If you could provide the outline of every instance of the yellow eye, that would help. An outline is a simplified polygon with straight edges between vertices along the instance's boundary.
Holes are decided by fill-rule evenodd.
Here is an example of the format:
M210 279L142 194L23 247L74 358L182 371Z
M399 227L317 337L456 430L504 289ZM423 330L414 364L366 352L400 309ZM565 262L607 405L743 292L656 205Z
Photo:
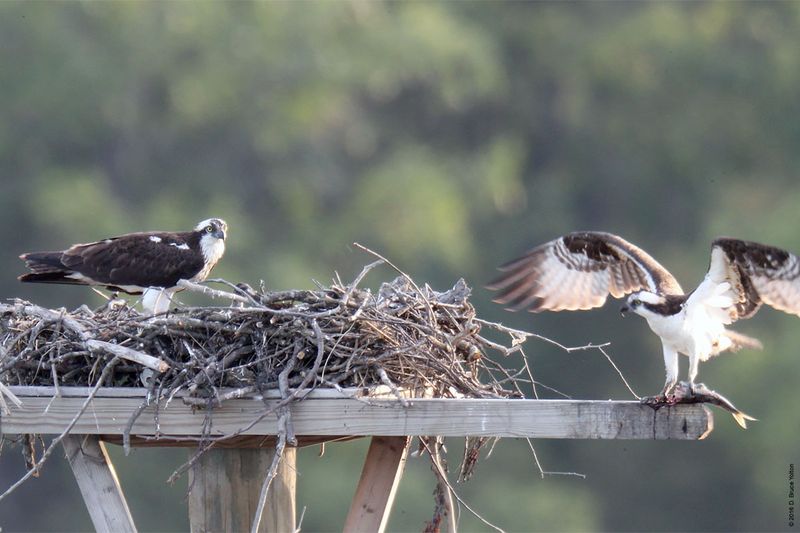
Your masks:
M632 302L632 305L635 306L639 306L641 303L642 302L638 299L634 299Z
M211 233L213 231L213 227L210 225L205 228L206 233Z

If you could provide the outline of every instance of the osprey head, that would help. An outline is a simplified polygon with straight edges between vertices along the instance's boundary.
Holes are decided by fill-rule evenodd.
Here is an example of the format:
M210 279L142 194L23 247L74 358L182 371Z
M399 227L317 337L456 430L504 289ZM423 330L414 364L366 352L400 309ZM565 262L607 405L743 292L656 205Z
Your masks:
M200 245L206 267L199 275L201 279L205 279L211 269L223 255L225 250L225 242L227 230L227 226L226 222L218 218L211 218L201 222L195 227L195 231L200 234Z
M201 221L196 225L195 230L202 233L202 239L205 240L209 237L216 239L225 240L227 231L227 225L224 220L217 218L211 218Z
M643 316L654 311L649 306L658 306L666 304L666 299L661 295L648 291L643 290L630 294L625 303L620 310L623 315L627 312L630 311Z

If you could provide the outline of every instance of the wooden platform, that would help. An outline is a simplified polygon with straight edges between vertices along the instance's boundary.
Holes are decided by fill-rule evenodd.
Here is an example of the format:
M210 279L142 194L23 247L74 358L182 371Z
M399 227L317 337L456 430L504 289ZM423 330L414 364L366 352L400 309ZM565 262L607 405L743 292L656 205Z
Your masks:
M355 436L479 436L575 439L667 439L691 440L704 438L713 428L713 419L702 405L677 405L654 409L635 401L486 399L409 399L406 406L396 399L352 398L332 390L313 391L305 400L291 405L291 419L297 436L308 436L315 442ZM0 418L0 434L60 434L79 411L90 390L86 388L60 388L61 397L54 397L55 390L48 387L9 387L23 402L21 407L10 406L13 412ZM100 390L73 429L71 434L123 435L131 415L140 405L146 394L146 389L109 388ZM177 396L168 404L158 405L158 427L154 418L156 406L147 407L132 427L131 435L139 435L138 444L157 434L163 441L202 433L207 418L203 409L187 405ZM277 394L274 400L248 399L229 400L212 411L210 436L230 434L250 424L278 400ZM273 437L277 432L277 415L271 413L242 434Z
M659 439L693 440L705 438L714 428L710 410L698 404L682 404L654 409L634 401L461 399L408 398L401 401L388 392L353 390L343 392L328 389L312 391L304 400L290 404L291 422L300 445L373 436L343 531L384 531L402 474L411 436L469 436L574 439ZM266 473L276 453L277 414L262 415L281 400L277 392L262 397L228 400L211 411L210 436L229 435L247 427L241 434L217 443L190 471L189 515L192 531L249 531L257 533L292 531L296 528L295 481L295 449L286 447L277 475L267 493ZM148 394L144 388L100 388L62 443L97 531L136 533L136 528L104 446L104 442L120 443L131 418ZM9 403L11 413L0 416L0 435L33 434L62 434L86 402L92 389L81 387L49 387L9 387L22 403L18 406ZM178 395L169 402L147 405L131 428L131 445L196 447L209 420L204 409L188 405Z

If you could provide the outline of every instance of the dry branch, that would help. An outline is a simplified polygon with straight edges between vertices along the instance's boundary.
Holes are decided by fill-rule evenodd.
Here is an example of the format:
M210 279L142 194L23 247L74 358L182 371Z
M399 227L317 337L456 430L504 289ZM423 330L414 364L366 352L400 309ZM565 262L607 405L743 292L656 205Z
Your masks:
M102 341L92 339L87 341L86 345L90 351L105 351L124 359L135 362L159 372L166 372L169 368L169 364L160 359L130 348Z

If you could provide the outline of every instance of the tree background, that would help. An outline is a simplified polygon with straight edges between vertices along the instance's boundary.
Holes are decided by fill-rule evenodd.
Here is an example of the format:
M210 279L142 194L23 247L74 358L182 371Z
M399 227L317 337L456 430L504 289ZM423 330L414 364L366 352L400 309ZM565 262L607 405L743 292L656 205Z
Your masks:
M664 381L659 342L639 317L620 319L614 302L595 312L537 315L504 313L483 287L497 266L528 248L574 229L615 231L650 251L689 288L700 281L707 265L710 239L721 234L765 242L800 252L800 149L800 3L352 2L193 3L0 3L0 272L0 297L23 297L48 306L100 305L100 297L83 288L19 285L14 278L24 270L16 255L136 230L187 229L210 215L230 223L228 251L214 274L276 289L313 287L312 280L351 279L370 258L349 246L354 240L380 251L414 277L443 290L463 276L473 288L479 315L575 345L611 341L611 354L640 395L656 393ZM699 378L760 420L742 432L724 412L717 412L715 433L704 442L536 441L545 469L581 472L587 477L540 476L524 441L503 440L459 492L486 518L510 531L657 530L715 531L788 530L788 468L800 461L800 412L798 404L800 321L769 309L738 328L765 341L765 351L720 357L702 366ZM114 447L114 461L142 531L187 531L185 482L168 487L164 480L187 456L181 450L137 450L127 459ZM299 454L298 501L307 531L340 529L355 485L366 442L331 445L323 458L308 448ZM0 505L0 525L10 531L80 531L92 527L63 459L53 459L41 474ZM525 348L539 380L576 398L627 399L631 396L598 352L564 353L545 343L530 341ZM432 514L434 478L425 459L410 461L389 529L418 531ZM0 486L6 487L23 472L18 450L7 446L0 460ZM465 513L464 531L486 529ZM385 270L367 279L374 286L393 275ZM458 441L451 443L451 462L457 459Z

